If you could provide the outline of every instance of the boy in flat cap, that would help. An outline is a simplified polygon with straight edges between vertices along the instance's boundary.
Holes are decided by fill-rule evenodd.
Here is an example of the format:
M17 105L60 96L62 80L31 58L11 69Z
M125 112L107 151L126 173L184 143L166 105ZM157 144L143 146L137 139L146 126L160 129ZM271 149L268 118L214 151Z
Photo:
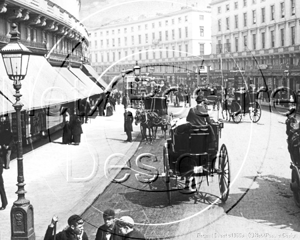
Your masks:
M72 215L68 220L68 227L62 231L56 234L56 240L88 240L87 234L84 231L83 224L84 224L83 220L80 216L76 215ZM49 225L45 235L44 240L52 240L54 239L53 230L58 220L58 216L54 216L51 221L51 224Z
M124 236L123 240L135 240L139 239L141 240L145 239L145 236L139 231L135 228L135 224L133 219L131 217L127 216L122 216L117 222L118 228L119 226L120 231Z
M103 216L104 224L99 227L97 232L95 240L119 240L123 239L115 223L115 214L114 210L110 209L108 209L103 212Z

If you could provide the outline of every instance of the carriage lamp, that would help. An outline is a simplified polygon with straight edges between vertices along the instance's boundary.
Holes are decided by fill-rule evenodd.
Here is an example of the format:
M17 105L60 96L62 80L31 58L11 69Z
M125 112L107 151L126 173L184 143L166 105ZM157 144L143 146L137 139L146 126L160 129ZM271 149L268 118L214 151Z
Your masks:
M18 198L13 204L10 215L11 225L11 239L14 240L20 239L33 240L35 239L33 210L33 206L29 203L31 202L25 198L25 188L23 168L23 158L22 139L21 110L23 105L20 101L21 96L20 92L21 86L21 81L26 77L31 51L21 43L19 42L20 34L17 29L17 25L13 23L11 33L10 42L0 50L3 60L7 75L8 75L9 79L13 81L13 86L16 92L14 95L17 101L13 105L16 112L17 130L17 167L18 171L17 184L18 188L17 192Z

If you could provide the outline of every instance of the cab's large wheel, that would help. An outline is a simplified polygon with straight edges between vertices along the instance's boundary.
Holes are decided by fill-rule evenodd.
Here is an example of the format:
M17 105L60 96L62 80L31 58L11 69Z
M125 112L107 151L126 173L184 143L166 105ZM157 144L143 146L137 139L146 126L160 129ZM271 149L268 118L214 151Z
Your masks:
M250 110L249 116L251 120L253 123L257 123L260 119L261 117L261 108L260 104L256 101L255 102Z
M293 191L294 200L297 206L300 207L300 180L299 169L295 166L293 166L292 169L291 178L291 182L290 186L292 191Z
M230 170L229 159L227 149L225 145L223 143L220 149L218 162L219 162L218 168L219 186L221 197L221 199L223 203L226 202L227 199L229 194L230 180Z
M168 145L166 142L165 145L163 147L163 161L164 165L165 179L166 187L167 191L167 195L169 204L171 204L171 194L170 177L169 159L168 150Z
M231 110L231 115L233 119L234 122L237 123L241 122L242 117L241 110L241 106L238 102L234 101L232 101Z

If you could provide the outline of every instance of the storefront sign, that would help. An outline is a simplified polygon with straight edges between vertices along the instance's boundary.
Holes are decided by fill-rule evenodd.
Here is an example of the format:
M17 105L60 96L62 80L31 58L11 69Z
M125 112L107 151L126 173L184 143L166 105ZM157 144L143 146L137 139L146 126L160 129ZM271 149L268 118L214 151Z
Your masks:
M268 67L268 65L266 64L260 64L259 66L258 64L258 69L267 69Z

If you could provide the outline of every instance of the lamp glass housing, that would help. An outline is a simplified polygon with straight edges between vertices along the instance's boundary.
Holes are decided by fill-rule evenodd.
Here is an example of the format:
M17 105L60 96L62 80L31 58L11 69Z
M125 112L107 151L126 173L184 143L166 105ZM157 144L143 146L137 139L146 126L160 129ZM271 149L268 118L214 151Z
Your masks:
M134 67L134 72L135 76L139 76L141 71L140 65L139 67L136 61L136 65Z

